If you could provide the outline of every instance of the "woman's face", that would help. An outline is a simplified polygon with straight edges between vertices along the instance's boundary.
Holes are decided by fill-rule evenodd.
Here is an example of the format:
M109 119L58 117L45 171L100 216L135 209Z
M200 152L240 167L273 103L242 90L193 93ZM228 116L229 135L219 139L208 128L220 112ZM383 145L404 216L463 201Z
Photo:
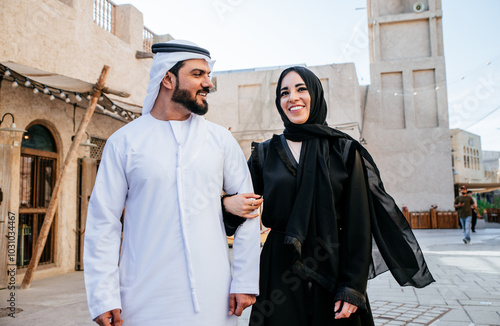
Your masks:
M281 107L290 121L295 124L303 124L308 120L310 113L310 109L311 97L305 83L298 73L294 71L290 71L282 80L280 92L280 101Z

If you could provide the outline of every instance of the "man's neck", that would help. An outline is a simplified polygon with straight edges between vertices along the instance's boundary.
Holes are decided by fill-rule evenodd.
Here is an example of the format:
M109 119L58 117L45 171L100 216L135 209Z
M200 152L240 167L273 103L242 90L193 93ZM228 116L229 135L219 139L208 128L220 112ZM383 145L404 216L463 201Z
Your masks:
M161 103L157 101L153 107L151 111L151 115L156 119L164 121L168 121L172 120L177 121L182 121L186 120L191 116L191 112L182 105L174 102L165 103Z

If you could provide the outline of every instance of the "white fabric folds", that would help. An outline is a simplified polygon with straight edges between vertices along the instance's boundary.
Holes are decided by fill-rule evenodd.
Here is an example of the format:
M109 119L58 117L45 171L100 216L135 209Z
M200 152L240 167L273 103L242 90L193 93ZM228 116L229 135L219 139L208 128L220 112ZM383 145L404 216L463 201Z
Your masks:
M142 112L143 116L149 113L153 107L159 92L161 82L166 74L177 62L192 59L203 59L207 61L211 71L215 62L215 61L205 55L189 52L159 52L155 54L153 63L150 72L150 80L147 89L147 94L144 101ZM173 44L179 44L184 45L197 46L195 43L183 40L172 40L166 43Z
M161 121L148 114L127 124L112 135L106 143L89 206L85 233L84 268L87 297L92 318L113 309L122 309L123 326L178 325L201 326L237 326L238 316L228 316L230 293L258 294L260 242L259 219L247 219L236 231L233 247L232 269L222 215L220 195L223 189L226 193L253 193L251 177L241 148L228 130L194 114L186 121ZM121 217L125 205L125 211L122 228Z

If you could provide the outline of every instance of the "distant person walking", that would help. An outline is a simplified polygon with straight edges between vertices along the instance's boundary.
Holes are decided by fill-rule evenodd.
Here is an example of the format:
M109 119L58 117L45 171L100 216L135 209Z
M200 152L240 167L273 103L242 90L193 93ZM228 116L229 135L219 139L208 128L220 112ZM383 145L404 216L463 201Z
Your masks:
M471 231L475 233L475 229L477 222L478 217L480 217L479 212L477 208L477 203L476 198L472 195L472 191L467 191L467 195L471 197L473 201L473 203L472 208L476 207L473 209L472 210Z
M467 196L467 189L464 185L460 189L461 195L456 198L453 206L457 209L460 222L464 231L464 236L463 240L465 244L470 244L471 240L470 236L472 216L472 206L477 212L477 208L471 196Z

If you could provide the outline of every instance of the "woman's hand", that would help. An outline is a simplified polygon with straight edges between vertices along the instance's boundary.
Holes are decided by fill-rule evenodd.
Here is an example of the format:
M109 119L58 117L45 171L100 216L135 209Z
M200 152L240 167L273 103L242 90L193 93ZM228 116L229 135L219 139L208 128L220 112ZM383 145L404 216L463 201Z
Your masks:
M334 311L336 312L335 315L335 319L348 318L352 315L351 314L355 313L357 309L357 306L350 304L349 303L344 301L343 306L341 301L337 301L336 303L335 301ZM342 310L340 312L339 310L341 306L342 305Z
M260 215L253 212L259 208L263 201L262 196L250 193L244 193L246 194L241 194L230 196L225 197L223 200L224 209L228 212L234 215L240 216L246 218L254 218Z

